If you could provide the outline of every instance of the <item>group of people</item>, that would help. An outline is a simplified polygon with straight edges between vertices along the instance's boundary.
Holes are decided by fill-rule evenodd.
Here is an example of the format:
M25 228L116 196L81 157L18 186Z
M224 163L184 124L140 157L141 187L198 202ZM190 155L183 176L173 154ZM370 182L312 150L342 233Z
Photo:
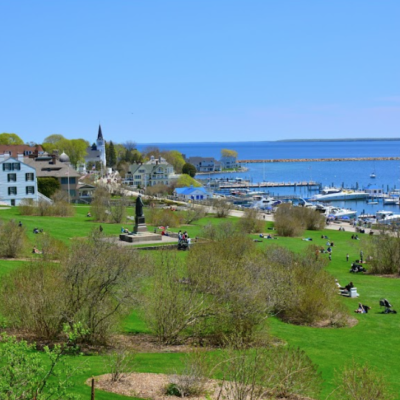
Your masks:
M181 229L180 231L179 229L178 236L178 250L189 250L190 248L191 243L191 239L186 230L182 233Z

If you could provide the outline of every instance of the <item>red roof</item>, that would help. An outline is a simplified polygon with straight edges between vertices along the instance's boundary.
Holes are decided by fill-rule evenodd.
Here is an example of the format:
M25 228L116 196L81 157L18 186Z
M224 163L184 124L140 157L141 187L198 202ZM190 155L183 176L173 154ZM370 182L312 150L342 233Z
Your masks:
M32 154L36 151L39 153L43 152L43 149L41 145L31 146L25 144L23 145L0 145L0 154L9 153L12 157L16 158L18 154L23 154L27 156L27 155Z

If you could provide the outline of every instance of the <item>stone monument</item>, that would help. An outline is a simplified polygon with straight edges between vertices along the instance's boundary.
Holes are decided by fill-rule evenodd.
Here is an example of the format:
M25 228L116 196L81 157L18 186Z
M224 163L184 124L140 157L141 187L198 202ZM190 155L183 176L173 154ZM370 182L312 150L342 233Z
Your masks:
M136 200L135 215L135 220L134 233L148 233L147 228L145 222L145 217L143 211L143 202L140 194L137 198Z

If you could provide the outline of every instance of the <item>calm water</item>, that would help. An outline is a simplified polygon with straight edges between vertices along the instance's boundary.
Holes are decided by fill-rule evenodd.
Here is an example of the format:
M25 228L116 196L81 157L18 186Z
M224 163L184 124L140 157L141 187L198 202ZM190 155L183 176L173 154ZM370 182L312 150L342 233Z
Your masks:
M357 162L306 162L247 164L248 171L240 174L214 174L210 177L234 177L239 176L250 180L255 183L264 181L283 182L290 182L312 180L319 182L324 186L338 186L363 188L370 184L376 185L386 191L396 188L400 188L400 161L359 161ZM400 156L400 141L362 141L358 142L253 142L219 143L188 143L160 144L156 145L161 149L170 150L174 149L180 151L188 157L197 156L220 158L221 149L225 148L238 151L238 159L280 159L284 158L295 159L307 158L390 157ZM369 205L364 201L334 202L337 206L352 208L359 212L374 213L381 209L392 210L400 214L399 206ZM274 188L270 194L295 194L306 198L311 196L316 192L310 192L306 189L283 188L279 189ZM139 150L143 150L147 146L144 144L138 145ZM373 171L376 175L375 180L369 177Z

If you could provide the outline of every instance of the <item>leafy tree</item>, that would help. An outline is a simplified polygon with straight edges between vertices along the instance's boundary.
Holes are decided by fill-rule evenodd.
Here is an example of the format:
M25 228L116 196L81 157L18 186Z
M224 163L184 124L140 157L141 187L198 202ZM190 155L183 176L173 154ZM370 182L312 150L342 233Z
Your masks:
M13 133L1 133L0 136L0 144L5 145L22 145L25 143L24 142L17 134Z
M222 149L221 152L221 156L224 157L232 157L237 158L238 154L237 151L226 149Z
M89 147L89 142L83 139L73 139L69 140L58 134L54 134L47 137L41 146L45 149L44 150L50 153L57 149L60 153L64 151L70 158L70 163L75 166L80 162L84 161L84 157L86 156L87 152L87 147Z
M182 173L185 174L186 174L193 178L195 177L197 171L195 166L189 163L185 163L182 167Z
M202 185L197 181L188 175L186 174L182 174L178 179L176 182L176 187L185 187L193 185L195 187L201 187Z
M176 150L172 150L167 152L163 152L162 155L166 160L168 163L172 165L175 171L175 172L180 173L182 172L182 169L185 164L185 160L180 152ZM194 174L190 176L194 177Z
M47 346L44 347L44 357L36 351L36 343L30 344L23 340L19 341L14 337L3 333L1 338L0 355L2 362L2 366L0 369L0 398L7 400L15 399L22 400L29 400L33 399L40 400L76 399L77 397L69 393L69 389L72 385L71 379L75 371L71 367L66 365L65 360L66 354L70 352L67 346L57 344L51 349Z
M39 177L38 179L37 177L38 183L38 191L44 195L50 198L55 192L61 188L61 186L59 182L56 178L52 177Z
M64 140L66 139L63 135L59 134L53 134L49 136L48 136L43 140L43 144L56 144L62 140Z

